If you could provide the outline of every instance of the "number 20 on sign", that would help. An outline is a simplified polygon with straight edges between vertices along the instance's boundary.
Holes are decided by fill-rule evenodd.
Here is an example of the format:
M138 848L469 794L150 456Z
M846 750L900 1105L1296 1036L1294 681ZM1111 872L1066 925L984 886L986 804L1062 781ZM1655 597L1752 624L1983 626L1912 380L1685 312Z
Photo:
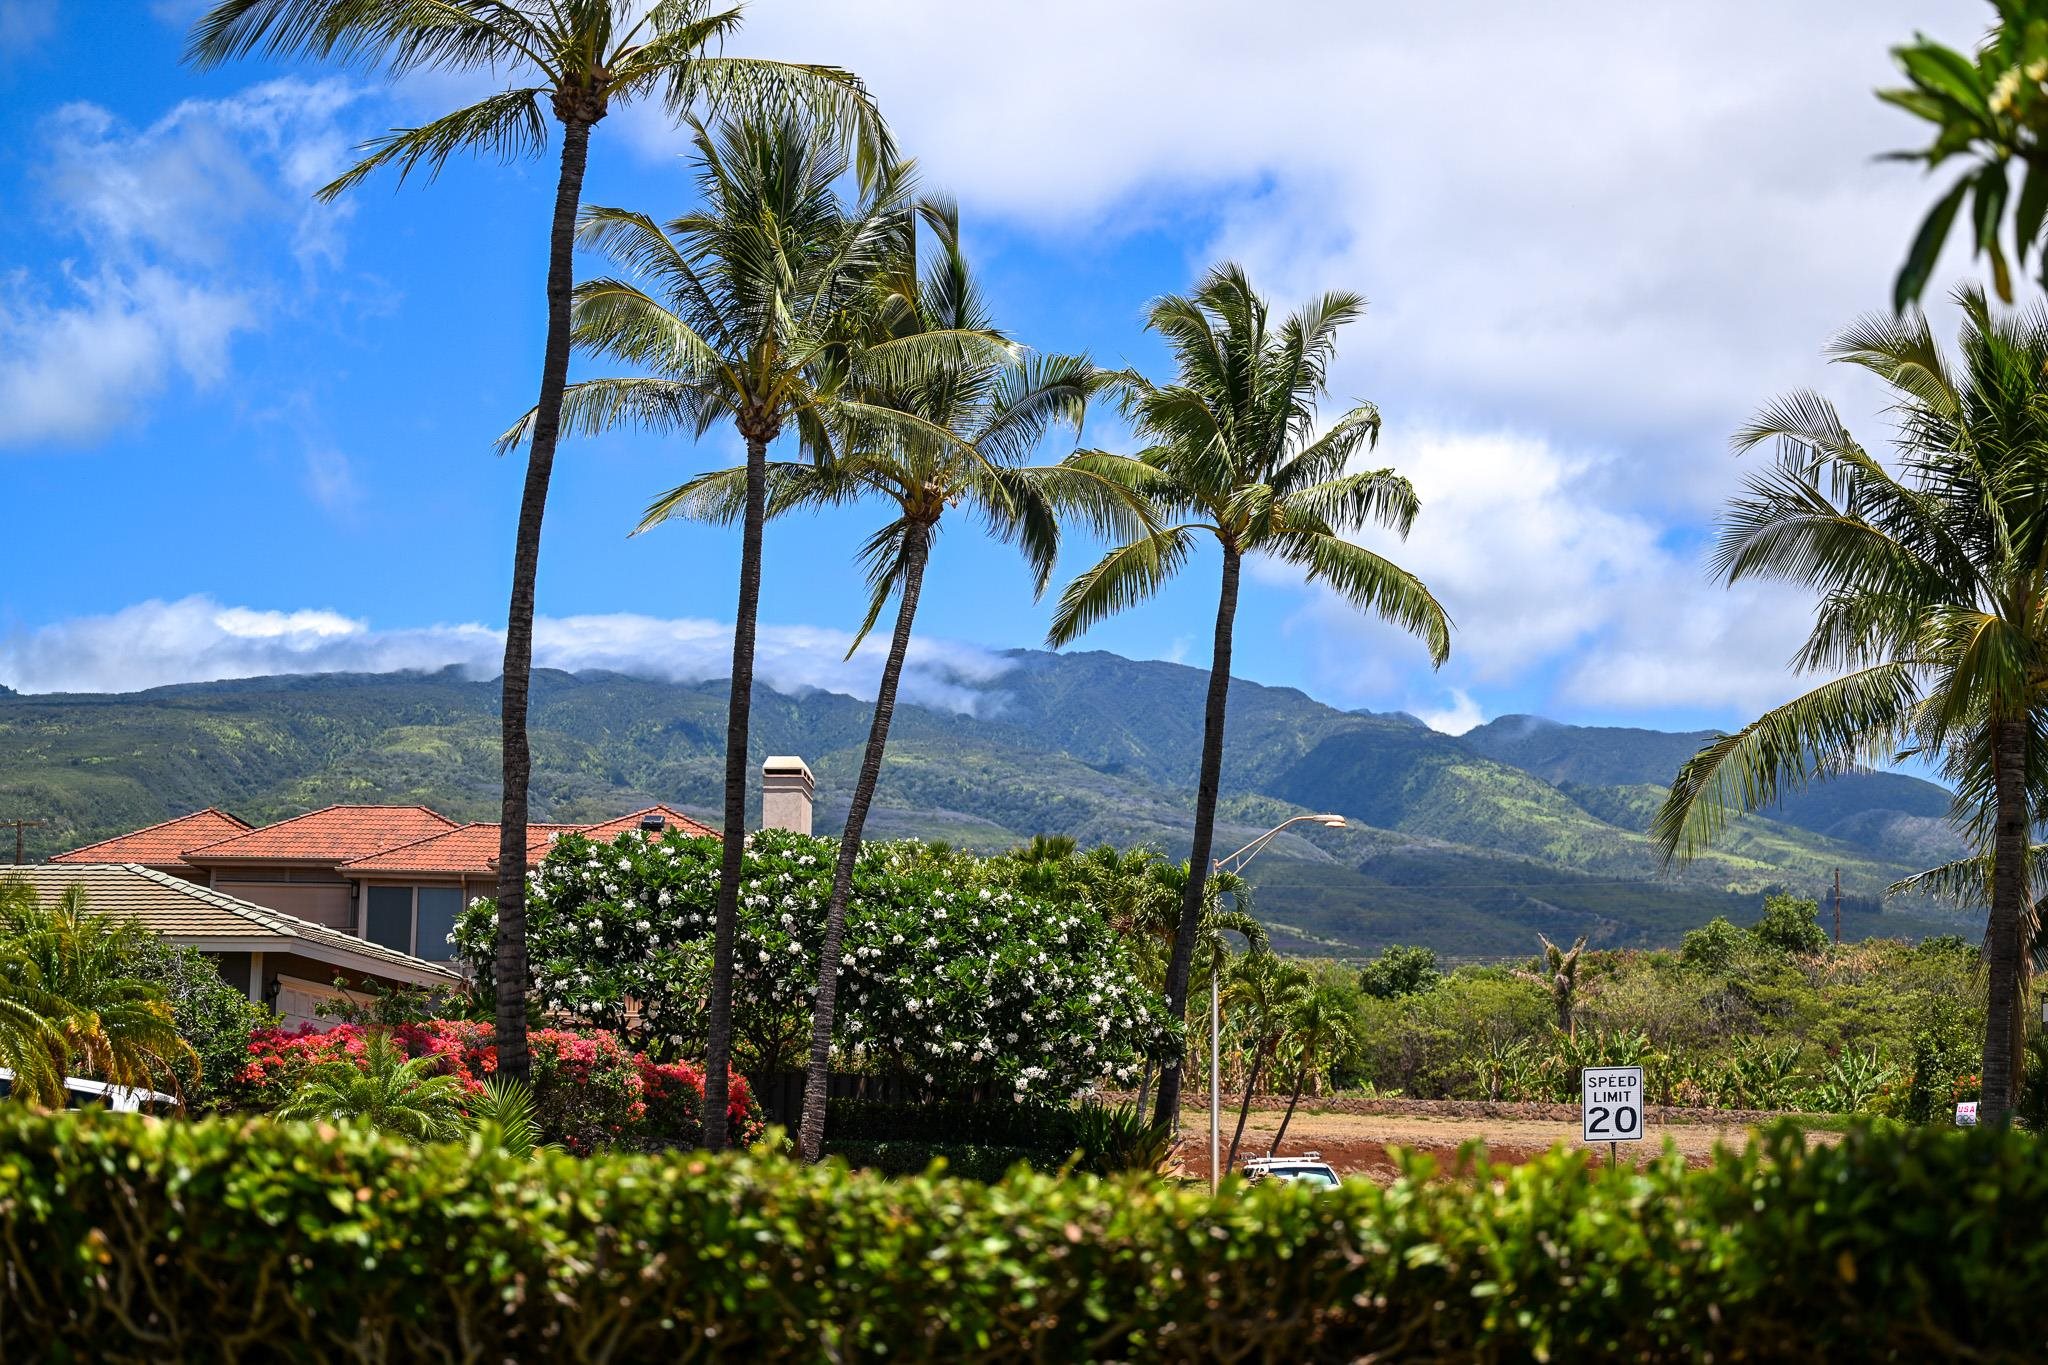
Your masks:
M1623 1141L1641 1141L1644 1136L1644 1094L1643 1071L1640 1066L1588 1068L1582 1072L1582 1135L1585 1142L1606 1141L1610 1143L1610 1164L1615 1156L1613 1144Z

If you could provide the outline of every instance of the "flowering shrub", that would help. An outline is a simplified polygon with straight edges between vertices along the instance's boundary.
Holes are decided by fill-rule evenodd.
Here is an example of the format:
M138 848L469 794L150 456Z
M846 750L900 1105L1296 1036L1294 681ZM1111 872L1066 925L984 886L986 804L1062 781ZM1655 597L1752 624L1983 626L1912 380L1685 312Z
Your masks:
M703 1071L687 1063L657 1063L642 1057L637 1062L645 1111L644 1129L667 1144L690 1147L702 1141ZM733 1073L728 1079L728 1136L736 1145L751 1145L765 1133L765 1124L745 1077Z
M836 1027L840 1056L854 1065L908 1075L939 1086L994 1086L1028 1099L1073 1095L1099 1078L1133 1082L1145 1057L1170 1055L1179 1044L1157 998L1138 983L1123 946L1101 915L1084 905L1056 903L999 883L977 859L903 842L867 844L856 870L848 912ZM657 1057L685 1056L702 1046L719 844L712 839L647 838L631 831L607 846L572 835L559 839L531 877L527 912L532 984L540 1008L614 1030ZM738 928L734 1000L736 1033L751 1070L773 1071L798 1061L806 1038L835 845L830 840L765 830L749 838ZM464 958L487 980L495 935L495 907L481 898L468 908L454 935Z
M536 1120L544 1138L581 1153L639 1138L677 1145L695 1144L701 1137L702 1071L683 1064L661 1065L626 1049L612 1033L547 1028L529 1033ZM305 1066L346 1056L361 1063L369 1032L360 1025L346 1024L321 1032L306 1024L296 1030L264 1029L251 1034L247 1062L233 1082L238 1107L268 1110L282 1101ZM473 1095L498 1068L492 1026L483 1022L439 1019L391 1028L391 1036L408 1057L436 1056L436 1073L456 1076ZM742 1077L731 1078L731 1128L741 1141L753 1141L763 1130L762 1117Z

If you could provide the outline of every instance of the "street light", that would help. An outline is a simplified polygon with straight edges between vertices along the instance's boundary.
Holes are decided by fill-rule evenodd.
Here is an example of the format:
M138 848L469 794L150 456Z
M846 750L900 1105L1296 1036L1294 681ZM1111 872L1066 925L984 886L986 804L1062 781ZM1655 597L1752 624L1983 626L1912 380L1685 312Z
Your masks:
M1210 1078L1209 1089L1210 1133L1210 1184L1212 1195L1218 1190L1220 1183L1220 1041L1219 954L1212 948L1210 992ZM1347 821L1340 814L1298 814L1262 834L1238 850L1212 863L1212 873L1238 872L1284 830L1296 823L1311 822L1333 829L1348 828Z

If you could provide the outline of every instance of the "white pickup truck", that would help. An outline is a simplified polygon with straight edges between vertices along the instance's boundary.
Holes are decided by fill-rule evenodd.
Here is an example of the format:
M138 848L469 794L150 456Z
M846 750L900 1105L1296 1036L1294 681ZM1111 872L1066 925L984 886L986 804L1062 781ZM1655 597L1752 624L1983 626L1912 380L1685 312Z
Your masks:
M67 1076L64 1082L66 1093L66 1107L75 1109L90 1106L101 1106L116 1112L154 1112L177 1106L175 1096L149 1090L118 1086L102 1082ZM0 1067L0 1096L11 1095L14 1073L10 1068Z
M1319 1152L1311 1151L1295 1157L1260 1157L1246 1161L1244 1171L1247 1179L1255 1183L1269 1179L1287 1183L1298 1183L1315 1188L1336 1188L1342 1185L1341 1178L1331 1165L1321 1159Z

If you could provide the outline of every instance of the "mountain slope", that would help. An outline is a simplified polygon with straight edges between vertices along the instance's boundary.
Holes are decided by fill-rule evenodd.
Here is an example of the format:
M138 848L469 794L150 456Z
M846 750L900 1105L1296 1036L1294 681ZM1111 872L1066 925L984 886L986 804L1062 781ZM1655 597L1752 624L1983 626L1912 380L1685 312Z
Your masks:
M1770 820L1743 820L1719 848L1661 880L1644 829L1673 755L1688 756L1704 737L1562 726L1517 717L1453 739L1402 717L1338 711L1299 692L1234 682L1219 847L1226 851L1293 813L1335 810L1354 828L1283 835L1254 867L1259 909L1293 948L1358 955L1392 941L1423 941L1460 958L1527 952L1537 930L1615 944L1666 942L1713 914L1753 915L1765 887L1818 894L1842 868L1853 930L1923 928L1908 907L1878 914L1876 895L1887 882L1947 855L1946 793L1913 779L1880 773L1813 790ZM421 801L459 818L492 819L496 805L496 684L447 673L270 678L165 688L124 696L0 696L0 805L49 823L33 842L38 856L211 803L258 821L337 801ZM1205 675L1200 670L1097 653L1019 653L978 695L974 714L901 706L871 829L998 849L1045 831L1185 853ZM725 684L677 684L611 674L536 674L532 711L536 816L587 820L657 798L710 813L719 799ZM803 753L819 776L819 828L837 828L867 730L867 703L823 692L789 697L762 688L755 701L753 766L770 752Z

